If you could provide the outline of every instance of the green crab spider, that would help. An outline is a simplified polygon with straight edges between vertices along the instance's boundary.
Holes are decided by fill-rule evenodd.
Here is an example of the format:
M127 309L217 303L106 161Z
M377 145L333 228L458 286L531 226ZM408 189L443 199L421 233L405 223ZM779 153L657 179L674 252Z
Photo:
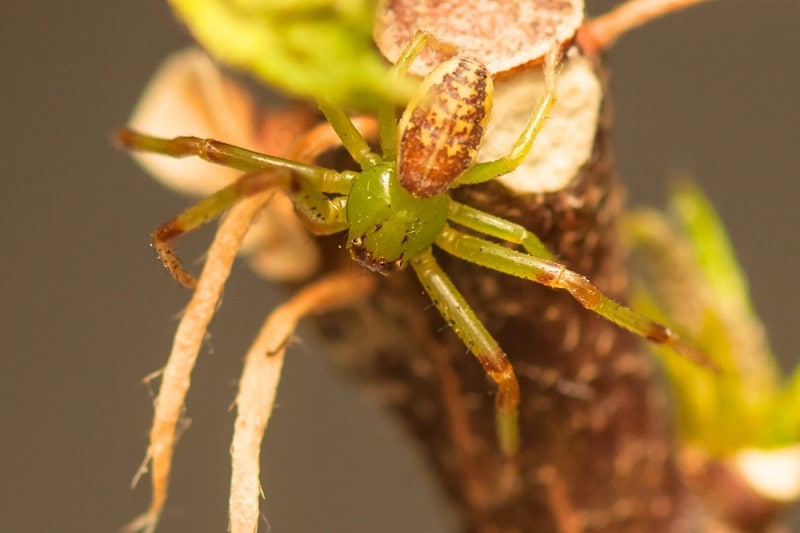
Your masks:
M518 406L520 401L519 385L509 359L435 260L431 249L435 246L462 260L568 292L586 308L641 337L668 346L704 364L709 362L665 327L607 298L584 277L560 264L538 237L519 225L452 200L448 193L451 188L490 181L515 169L527 155L556 100L555 71L560 52L556 46L545 60L546 93L533 110L526 126L506 157L489 162L475 163L492 105L493 83L486 66L468 57L455 57L443 62L422 81L416 98L409 103L398 123L393 105L387 104L377 113L382 154L374 153L344 111L324 100L317 103L361 171L338 171L255 152L213 140L194 137L158 138L125 129L117 134L124 147L176 157L194 156L245 172L243 177L165 223L152 233L153 245L166 268L181 284L192 288L195 279L184 270L170 244L174 239L217 217L243 197L272 189L286 193L313 233L326 234L348 231L347 245L353 259L368 269L386 274L410 265L433 303L498 387L495 403L497 437L501 451L512 457L519 448ZM389 73L400 79L432 37L421 31L414 36ZM523 247L521 252L476 235L482 235Z

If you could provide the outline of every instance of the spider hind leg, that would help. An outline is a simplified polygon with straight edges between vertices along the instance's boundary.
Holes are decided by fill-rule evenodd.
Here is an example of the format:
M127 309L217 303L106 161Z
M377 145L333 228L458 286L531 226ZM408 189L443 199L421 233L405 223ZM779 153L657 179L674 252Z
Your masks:
M410 261L411 266L434 304L462 341L478 360L487 374L499 386L495 400L496 412L496 430L500 448L507 457L513 457L518 450L520 441L518 417L518 410L520 395L518 380L506 355L495 339L490 334L452 282L435 260L430 247Z

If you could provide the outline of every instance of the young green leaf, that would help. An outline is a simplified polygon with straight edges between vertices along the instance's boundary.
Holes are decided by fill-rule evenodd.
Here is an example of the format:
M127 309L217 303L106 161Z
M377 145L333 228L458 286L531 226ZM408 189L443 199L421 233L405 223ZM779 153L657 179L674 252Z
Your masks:
M638 304L643 310L673 326L685 338L711 357L723 371L716 376L703 369L672 357L661 358L672 383L678 407L678 425L685 443L699 448L709 455L720 458L731 456L745 449L767 450L792 446L800 442L800 370L796 370L792 378L783 384L763 326L754 312L745 276L737 262L730 242L719 217L706 197L693 184L681 183L672 195L670 216L654 210L639 210L629 215L626 229L645 268L647 280L637 295Z
M405 101L410 93L408 84L391 82L386 75L387 65L374 48L371 33L375 2L371 0L279 0L170 0L174 10L187 25L197 40L213 55L224 62L247 71L263 81L295 96L314 98L325 97L338 104L371 110L385 100L399 103Z

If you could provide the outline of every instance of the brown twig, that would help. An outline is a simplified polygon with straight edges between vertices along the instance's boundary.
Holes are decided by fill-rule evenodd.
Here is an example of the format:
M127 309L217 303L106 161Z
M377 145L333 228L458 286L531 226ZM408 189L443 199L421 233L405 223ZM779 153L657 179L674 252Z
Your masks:
M586 53L592 55L611 47L620 36L641 25L670 13L678 11L709 0L630 0L607 13L583 24L578 33L576 38Z

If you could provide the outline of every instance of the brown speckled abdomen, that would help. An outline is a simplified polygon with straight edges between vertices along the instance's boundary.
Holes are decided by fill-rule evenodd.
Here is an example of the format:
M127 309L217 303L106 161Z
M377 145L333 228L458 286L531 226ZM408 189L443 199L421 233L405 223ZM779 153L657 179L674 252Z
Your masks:
M492 104L493 85L491 77L485 66L475 60L467 58L454 58L443 63L428 76L420 87L420 96L409 104L398 123L398 170L400 182L405 189L417 197L431 197L445 192L458 176L474 164L483 137Z

